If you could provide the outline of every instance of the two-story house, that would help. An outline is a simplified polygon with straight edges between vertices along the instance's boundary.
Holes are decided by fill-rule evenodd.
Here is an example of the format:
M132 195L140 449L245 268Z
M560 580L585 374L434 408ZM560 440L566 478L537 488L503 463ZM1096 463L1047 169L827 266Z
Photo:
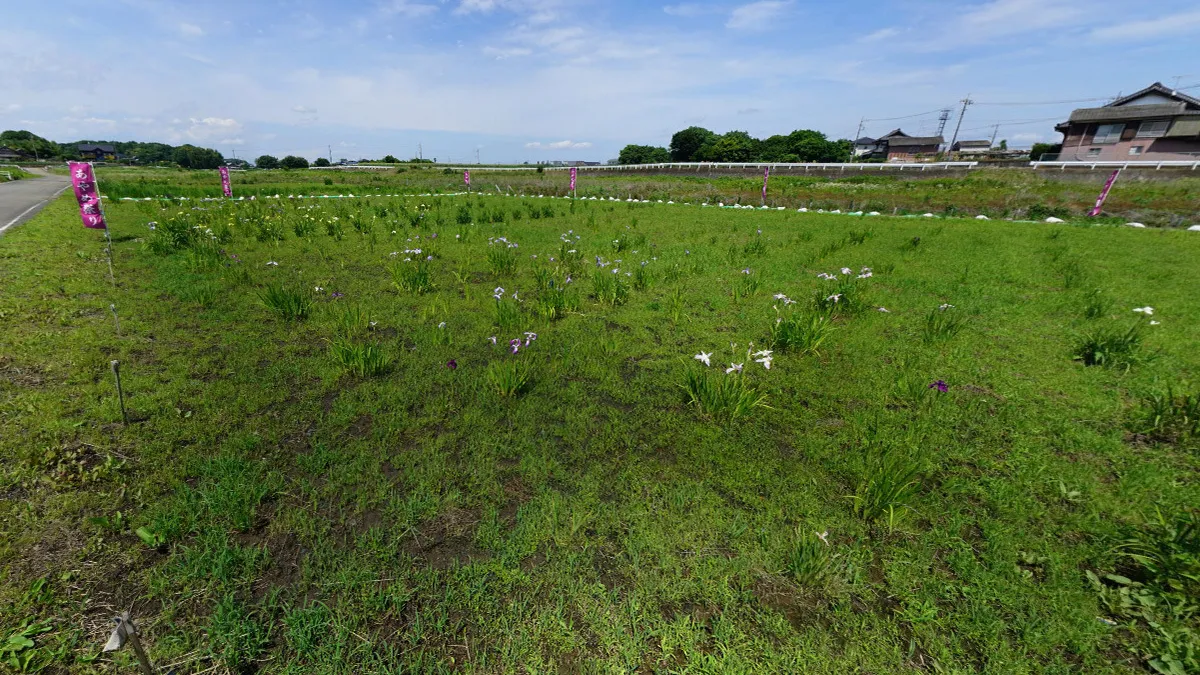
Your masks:
M1057 125L1055 129L1063 134L1063 147L1057 161L1129 161L1200 160L1200 100L1156 83L1133 94L1119 98L1104 106L1074 110L1067 121Z

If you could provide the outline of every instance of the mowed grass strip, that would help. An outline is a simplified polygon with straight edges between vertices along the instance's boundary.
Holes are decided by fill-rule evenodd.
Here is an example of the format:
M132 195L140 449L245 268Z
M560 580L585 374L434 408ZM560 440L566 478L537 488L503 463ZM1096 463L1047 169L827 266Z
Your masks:
M1186 517L1200 500L1191 403L1200 351L1199 238L1192 233L959 220L877 218L505 197L413 197L221 204L110 203L117 286L109 285L100 235L82 229L66 199L0 239L0 629L18 669L134 667L128 652L97 657L115 613L131 607L155 664L265 672L1121 672L1194 665L1196 622ZM754 392L762 406L696 405L686 387L702 373ZM1087 335L1124 333L1137 324L1139 338L1114 365L1084 365ZM109 361L119 359L131 425L122 426Z

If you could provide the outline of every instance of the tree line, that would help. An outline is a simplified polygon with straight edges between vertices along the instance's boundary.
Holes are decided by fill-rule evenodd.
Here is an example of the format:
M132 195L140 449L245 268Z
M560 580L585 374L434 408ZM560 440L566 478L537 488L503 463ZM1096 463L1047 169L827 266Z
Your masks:
M185 168L213 169L227 162L219 151L187 144L176 146L155 142L84 140L67 143L58 143L41 137L26 130L7 130L0 133L0 146L10 148L32 158L58 160L73 160L81 158L78 148L79 144L111 145L118 156L144 165L173 163Z
M618 160L621 164L638 164L676 162L848 162L854 148L851 140L830 140L821 132L806 129L796 130L786 135L775 135L765 139L757 139L744 131L731 131L721 135L696 125L674 133L668 148L644 145L627 145L620 153Z

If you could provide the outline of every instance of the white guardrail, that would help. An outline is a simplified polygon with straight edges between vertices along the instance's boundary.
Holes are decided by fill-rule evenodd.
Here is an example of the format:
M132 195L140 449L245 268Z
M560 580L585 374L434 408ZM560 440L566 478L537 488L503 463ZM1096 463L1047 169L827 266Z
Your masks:
M580 171L609 171L671 169L694 169L698 172L705 169L717 169L732 168L764 170L769 167L773 170L782 169L826 170L835 169L843 171L850 169L865 171L874 169L883 170L893 169L915 171L923 171L929 169L964 168L975 168L980 162L965 162L899 163L707 163L665 163L622 165L560 166L541 165L542 170L563 171L575 168ZM536 171L540 165L514 167L493 167L478 165L447 166L452 170L491 171Z
M1030 161L1030 166L1035 169L1040 168L1057 168L1064 170L1069 167L1076 168L1103 169L1152 168L1157 170L1164 168L1188 168L1196 171L1200 166L1200 160L1193 161L1189 160L1139 161L1107 161L1091 162L1083 160L1074 161Z

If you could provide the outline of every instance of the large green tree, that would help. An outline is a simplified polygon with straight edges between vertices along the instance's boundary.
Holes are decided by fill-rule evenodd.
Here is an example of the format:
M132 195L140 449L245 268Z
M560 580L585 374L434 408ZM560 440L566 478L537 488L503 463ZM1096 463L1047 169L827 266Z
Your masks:
M718 137L713 143L705 145L701 150L699 159L703 161L724 162L750 162L757 161L760 154L760 142L752 137L746 131L731 131Z
M261 155L255 161L255 166L260 169L275 169L279 168L279 161L275 156L269 155Z
M171 159L181 167L191 169L214 169L224 164L224 159L220 152L210 149L198 147L188 144L175 148Z
M305 158L292 155L288 155L280 160L280 167L286 169L305 169L309 167L309 162Z
M669 148L671 160L678 162L686 162L697 161L699 151L707 144L714 142L717 135L708 129L697 126L693 126L675 133L672 137Z
M313 162L313 166L320 167L327 167L331 165L330 161L323 157L319 157Z
M666 148L644 145L629 144L620 151L618 160L620 164L627 165L640 164L663 163L671 161L671 155Z

